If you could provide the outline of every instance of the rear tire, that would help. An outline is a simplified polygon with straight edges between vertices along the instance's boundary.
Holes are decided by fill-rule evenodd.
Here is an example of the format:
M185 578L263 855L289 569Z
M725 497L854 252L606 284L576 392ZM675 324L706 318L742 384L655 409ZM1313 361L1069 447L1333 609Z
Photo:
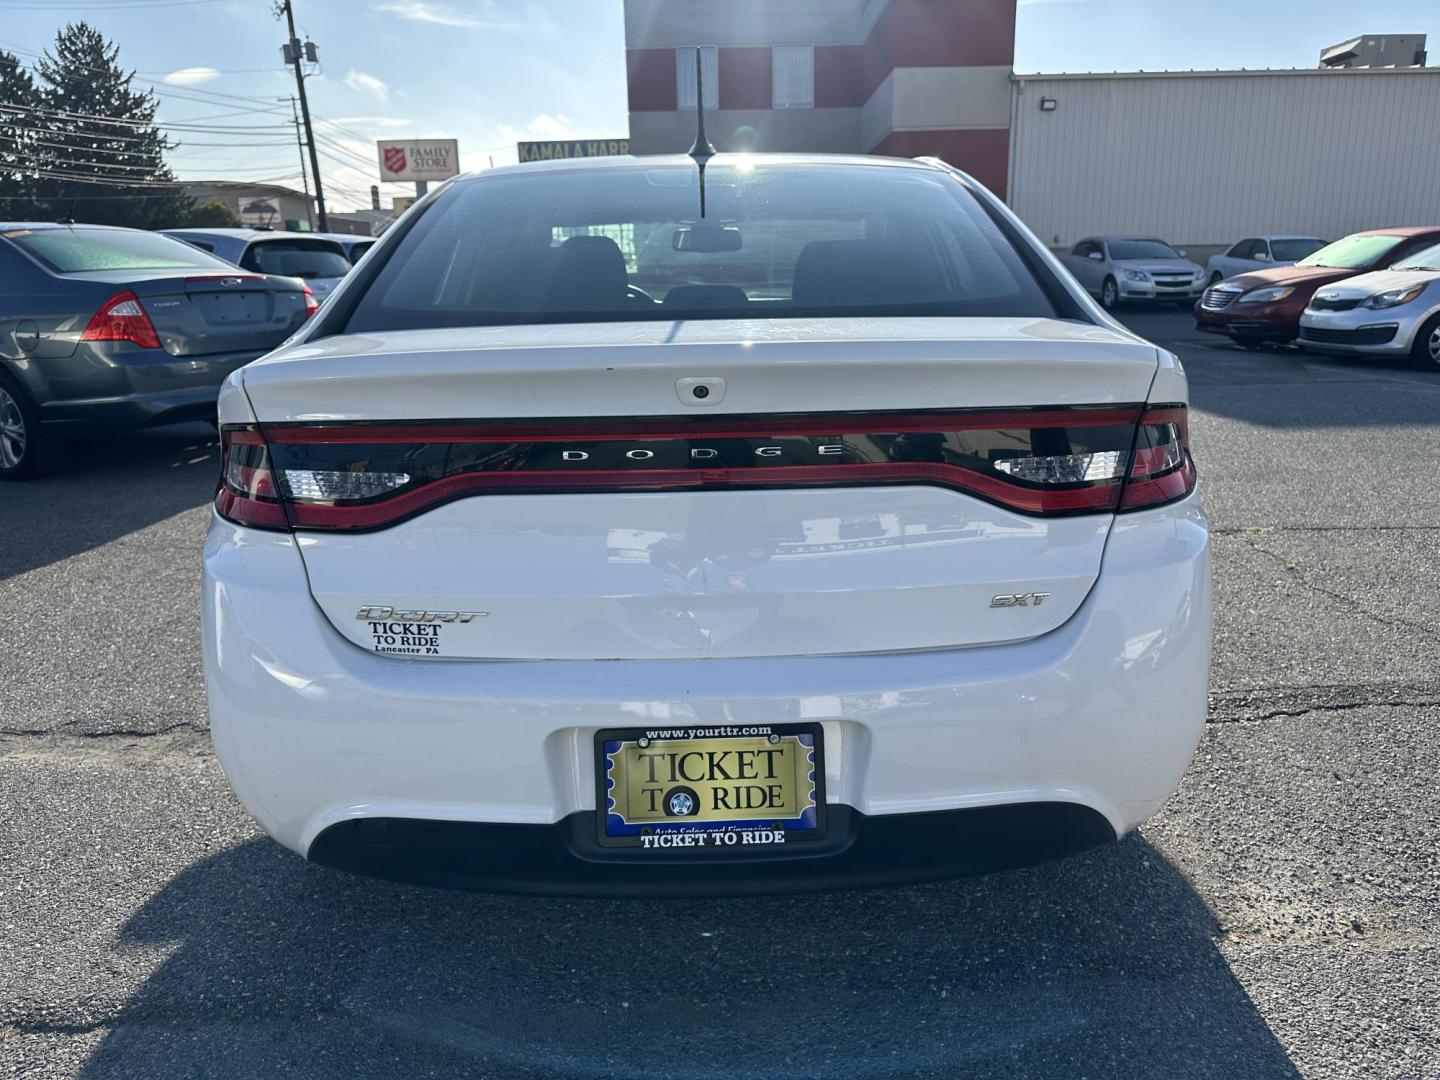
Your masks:
M1412 365L1421 370L1440 373L1440 313L1425 321L1417 332L1411 353Z
M1100 298L1101 307L1108 311L1113 311L1119 304L1118 286L1115 279L1107 276L1103 282Z
M38 412L23 389L12 379L0 372L0 480L26 480L42 473L47 447L39 420Z

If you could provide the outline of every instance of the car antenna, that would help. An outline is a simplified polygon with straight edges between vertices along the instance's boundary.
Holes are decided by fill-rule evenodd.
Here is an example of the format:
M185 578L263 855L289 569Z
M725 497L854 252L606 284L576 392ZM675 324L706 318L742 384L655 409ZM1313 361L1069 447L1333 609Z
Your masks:
M697 136L688 154L697 163L699 180L700 214L702 220L705 216L705 169L708 161L718 153L708 139L705 130L703 108L702 47L695 46L696 84Z

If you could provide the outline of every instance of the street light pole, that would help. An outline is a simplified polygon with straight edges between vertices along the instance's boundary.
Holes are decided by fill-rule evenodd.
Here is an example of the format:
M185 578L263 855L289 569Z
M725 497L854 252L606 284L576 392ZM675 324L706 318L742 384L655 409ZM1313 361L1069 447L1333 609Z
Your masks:
M277 14L283 12L287 21L289 39L283 50L286 62L293 65L297 86L300 108L308 144L312 175L315 182L315 191L320 231L328 231L328 221L316 146L306 92L302 64L305 59L314 59L314 44L307 41L303 50L296 34L291 0L277 0Z

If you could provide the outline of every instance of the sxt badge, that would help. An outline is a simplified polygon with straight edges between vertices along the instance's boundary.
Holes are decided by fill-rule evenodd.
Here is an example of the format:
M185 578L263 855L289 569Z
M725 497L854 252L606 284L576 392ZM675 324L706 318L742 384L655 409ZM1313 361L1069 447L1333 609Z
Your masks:
M1007 608L1025 606L1040 606L1051 594L1047 592L1031 592L1020 594L1002 594L992 597L989 607L994 608Z

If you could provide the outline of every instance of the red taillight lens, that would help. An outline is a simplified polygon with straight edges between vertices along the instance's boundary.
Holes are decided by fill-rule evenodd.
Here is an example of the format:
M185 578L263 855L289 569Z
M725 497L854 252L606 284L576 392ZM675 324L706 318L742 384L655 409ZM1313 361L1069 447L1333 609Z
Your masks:
M305 316L307 320L315 314L319 309L319 304L313 292L308 285L303 286L305 312Z
M1156 505L1187 494L1194 482L1185 436L1185 407L1127 405L829 415L534 420L425 423L267 424L264 437L251 428L226 429L225 477L216 506L226 518L263 527L326 530L365 530L385 527L455 499L479 495L921 484L961 491L1024 514L1044 516L1108 512Z
M269 529L288 529L289 523L275 485L266 444L258 431L246 428L225 428L222 432L222 463L221 478L215 499L215 507L219 515L238 524Z
M1156 506L1182 498L1195 489L1196 476L1188 439L1187 409L1184 405L1172 404L1149 407L1142 416L1136 433L1135 448L1120 504L1120 510L1133 510Z
M145 348L160 348L160 342L152 322L133 292L127 290L110 297L93 316L82 335L82 341L126 341Z

